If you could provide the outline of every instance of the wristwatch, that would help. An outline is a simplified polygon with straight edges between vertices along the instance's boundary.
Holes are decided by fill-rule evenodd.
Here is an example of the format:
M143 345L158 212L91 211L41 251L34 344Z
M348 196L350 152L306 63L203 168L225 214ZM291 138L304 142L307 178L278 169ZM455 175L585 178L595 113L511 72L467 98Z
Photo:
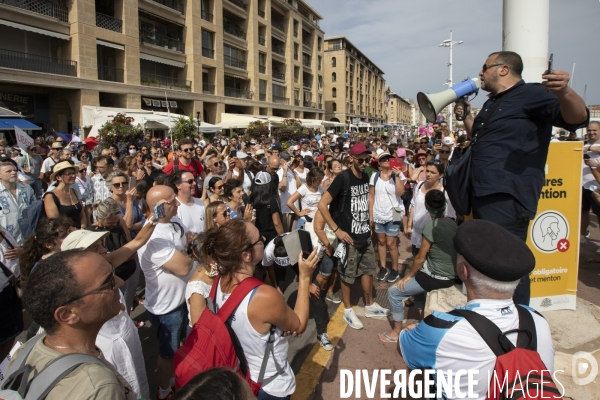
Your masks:
M158 223L158 221L153 218L155 217L151 217L148 221L152 224L150 225L156 226Z

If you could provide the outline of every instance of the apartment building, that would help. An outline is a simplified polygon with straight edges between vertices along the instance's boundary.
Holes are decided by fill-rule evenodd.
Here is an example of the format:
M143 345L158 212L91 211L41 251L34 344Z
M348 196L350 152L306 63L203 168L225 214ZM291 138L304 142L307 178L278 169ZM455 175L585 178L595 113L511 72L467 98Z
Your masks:
M386 107L385 103L389 90L383 78L384 72L359 50L344 36L325 37L325 120L352 124L362 128L367 127L381 127L386 121L385 111Z
M409 102L394 92L390 92L387 99L387 106L386 110L387 120L387 124L396 125L401 125L406 126L411 125L412 119L411 110L411 106Z
M324 35L319 25L322 17L304 0L74 0L64 1L40 0L0 0L0 106L19 112L44 129L66 132L82 129L82 105L165 111L194 116L200 111L202 120L213 124L220 122L222 113L232 113L314 119L324 119L323 74Z

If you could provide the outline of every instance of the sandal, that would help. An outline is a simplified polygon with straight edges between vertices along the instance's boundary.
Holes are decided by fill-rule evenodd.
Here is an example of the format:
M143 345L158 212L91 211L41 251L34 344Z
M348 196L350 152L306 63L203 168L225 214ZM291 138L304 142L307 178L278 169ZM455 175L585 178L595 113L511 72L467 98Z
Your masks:
M386 331L381 334L378 335L380 341L384 343L396 343L399 341L390 337Z

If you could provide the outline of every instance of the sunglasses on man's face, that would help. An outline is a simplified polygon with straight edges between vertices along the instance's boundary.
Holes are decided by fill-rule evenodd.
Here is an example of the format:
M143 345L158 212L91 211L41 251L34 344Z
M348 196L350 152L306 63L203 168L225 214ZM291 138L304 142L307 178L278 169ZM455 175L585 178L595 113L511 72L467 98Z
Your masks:
M444 154L448 154L451 152L447 150L440 150L439 153Z
M183 149L180 151L185 152L192 152L195 150L192 148L185 148L187 149Z
M185 181L182 181L186 183L187 183L191 185L196 181L193 179L189 179Z
M356 158L356 160L359 164L368 163L370 161L370 157L366 157L368 158Z

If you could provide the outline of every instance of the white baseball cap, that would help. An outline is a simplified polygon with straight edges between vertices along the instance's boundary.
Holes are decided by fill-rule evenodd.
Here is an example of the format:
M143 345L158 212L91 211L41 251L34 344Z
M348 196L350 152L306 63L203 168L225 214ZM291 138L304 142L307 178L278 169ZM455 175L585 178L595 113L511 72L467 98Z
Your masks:
M271 181L271 175L264 171L259 171L261 172L258 172L254 180L257 185L265 185L270 183Z
M70 233L63 241L61 245L61 250L63 251L73 249L82 248L86 249L92 245L97 241L109 235L110 232L97 232L85 230L77 230Z

